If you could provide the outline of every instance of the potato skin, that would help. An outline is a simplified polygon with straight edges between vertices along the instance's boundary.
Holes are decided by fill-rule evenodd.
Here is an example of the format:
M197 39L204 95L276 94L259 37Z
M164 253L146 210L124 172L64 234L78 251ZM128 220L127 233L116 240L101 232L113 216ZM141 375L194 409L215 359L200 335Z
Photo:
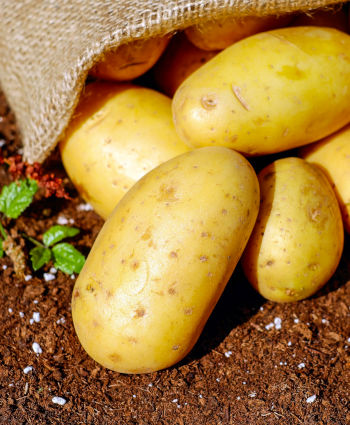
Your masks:
M291 15L284 15L279 17L275 16L263 16L265 17L249 16L240 18L236 18L231 17L220 20L215 20L198 25L189 27L185 31L186 36L192 44L200 49L208 51L221 50L244 38L260 32L269 30L280 27L286 26L292 19Z
M218 51L205 51L198 48L188 41L183 32L173 37L166 50L153 69L154 80L162 92L171 97L172 97L177 89L184 80L196 70L218 53Z
M350 125L347 126L323 140L307 146L300 150L300 156L309 162L318 166L322 169L329 179L337 196L341 209L345 230L350 234Z
M332 28L310 27L290 27L257 34L240 41L221 52L185 80L175 94L173 101L173 113L176 129L183 140L192 147L220 145L235 149L247 155L259 155L273 153L304 145L323 138L347 124L350 118L350 102L348 101L350 92L350 36Z
M302 159L290 157L278 160L263 169L258 176L261 193L261 203L257 221L242 258L243 269L249 281L261 295L270 300L278 302L285 302L301 300L313 294L325 284L333 274L340 260L343 248L344 234L340 210L334 193L326 177L318 167L310 164Z
M136 183L120 202L104 225L94 244L83 269L76 282L72 297L72 311L74 324L79 340L89 355L105 367L123 373L146 373L168 367L181 360L193 347L235 267L240 257L255 222L259 201L259 187L255 172L248 162L239 154L226 148L211 147L197 150L183 154L157 167Z
M144 40L137 40L120 46L115 50L107 52L103 58L89 72L91 76L105 80L114 81L129 81L142 75L150 69L157 61L165 49L171 37L167 35L163 37L157 37Z
M83 198L92 205L96 212L106 220L117 203L137 180L153 168L163 162L189 150L176 134L171 114L171 99L153 90L128 84L122 84L95 82L86 87L67 130L64 139L60 144L60 149L62 161L68 175Z

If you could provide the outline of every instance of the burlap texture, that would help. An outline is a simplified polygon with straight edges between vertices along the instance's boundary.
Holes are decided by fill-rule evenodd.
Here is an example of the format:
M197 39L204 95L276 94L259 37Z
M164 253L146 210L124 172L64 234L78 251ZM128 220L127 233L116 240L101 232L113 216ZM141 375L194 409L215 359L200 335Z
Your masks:
M16 117L24 145L24 156L30 162L43 161L58 142L66 127L77 103L89 69L100 58L104 51L134 39L159 35L178 30L211 18L218 18L230 15L237 16L277 14L299 10L307 10L342 2L338 0L200 0L71 0L0 0L0 84Z

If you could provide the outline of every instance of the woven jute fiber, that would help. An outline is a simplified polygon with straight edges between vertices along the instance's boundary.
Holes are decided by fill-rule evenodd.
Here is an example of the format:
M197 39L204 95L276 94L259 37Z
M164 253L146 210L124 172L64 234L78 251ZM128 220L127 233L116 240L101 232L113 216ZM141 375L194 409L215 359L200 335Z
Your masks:
M42 161L46 158L62 136L77 103L89 69L100 59L105 51L132 40L169 33L209 19L233 16L280 14L287 12L307 10L342 2L338 0L205 0L79 0L0 0L0 84L16 117L24 145L24 158L30 162Z

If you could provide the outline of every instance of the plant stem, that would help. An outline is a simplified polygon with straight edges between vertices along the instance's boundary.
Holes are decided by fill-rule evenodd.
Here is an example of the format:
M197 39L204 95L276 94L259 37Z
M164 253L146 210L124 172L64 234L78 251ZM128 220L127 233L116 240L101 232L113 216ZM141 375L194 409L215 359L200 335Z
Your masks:
M24 238L25 238L31 242L35 245L39 247L44 247L45 249L45 245L41 243L35 239L29 236L24 233L22 234Z
M0 232L4 239L4 241L7 237L7 234L0 220Z

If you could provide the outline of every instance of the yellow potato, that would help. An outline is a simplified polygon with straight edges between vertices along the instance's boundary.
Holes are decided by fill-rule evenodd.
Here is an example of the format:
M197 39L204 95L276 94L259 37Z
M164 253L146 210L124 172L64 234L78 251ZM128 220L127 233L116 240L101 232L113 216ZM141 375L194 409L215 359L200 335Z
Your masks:
M64 138L60 144L60 150L63 164L67 173L80 194L103 218L107 218L117 203L136 181L153 168L169 159L189 150L176 134L171 115L171 99L153 90L128 84L103 83L95 82L86 87L67 130Z
M168 367L181 360L193 347L235 267L245 246L255 222L259 204L259 186L254 170L245 158L230 149L218 147L208 147L183 154L157 167L136 183L120 202L104 225L94 244L83 269L76 282L72 297L72 312L74 324L80 342L90 356L105 367L123 373L146 373Z
M218 53L217 51L206 51L199 49L189 42L184 34L181 33L175 36L174 36L165 52L156 64L153 70L154 79L160 90L169 96L172 97L179 86L187 77Z
M347 32L348 30L348 19L346 10L343 8L338 8L334 10L324 9L319 9L315 11L301 14L292 21L291 26L323 26L332 27L342 31Z
M275 30L254 35L238 42L221 52L186 79L178 89L173 99L173 115L177 131L185 142L194 147L213 145L220 145L235 149L247 155L259 155L278 152L313 142L330 134L345 125L350 119L350 36L333 28L313 27L294 27Z
M121 81L126 81L134 79L140 76L150 69L154 65L161 55L166 47L171 37L167 35L168 36L152 38L144 40L137 40L120 46L115 50L107 52L101 60L90 71L90 75L104 80Z
M345 230L350 234L350 124L336 133L321 141L308 146L304 148L300 151L301 156L310 163L316 164L321 167L329 179L333 186L339 202L342 213Z
M261 193L261 205L257 221L242 258L243 269L248 279L261 295L270 300L280 302L297 301L312 295L328 281L336 269L342 254L344 235L341 214L336 197L326 177L319 168L299 158L290 157L278 160L263 169L258 175Z
M200 49L210 51L224 49L234 43L244 38L257 33L284 26L288 24L292 18L291 15L278 16L267 16L261 17L251 16L239 18L234 18L232 17L219 20L215 20L187 28L184 32L191 43Z

